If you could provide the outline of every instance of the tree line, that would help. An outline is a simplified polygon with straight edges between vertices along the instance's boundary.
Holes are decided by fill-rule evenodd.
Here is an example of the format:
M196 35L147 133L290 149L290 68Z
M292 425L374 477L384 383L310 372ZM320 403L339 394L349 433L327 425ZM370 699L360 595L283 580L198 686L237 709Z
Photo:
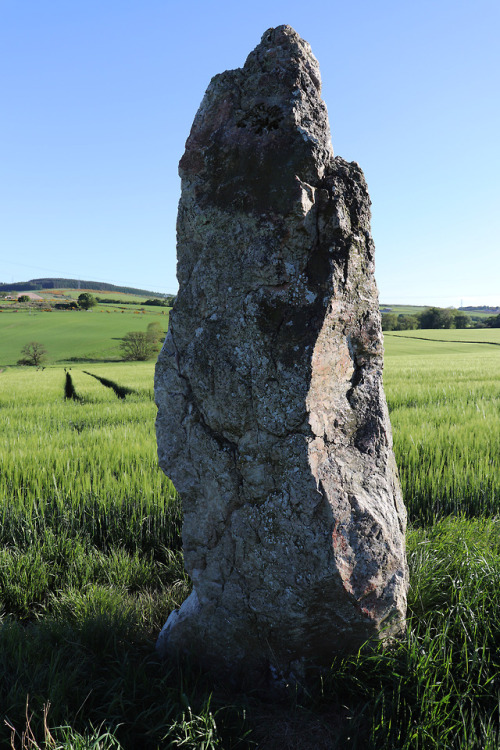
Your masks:
M382 312L382 331L397 331L423 329L458 329L473 328L500 327L500 314L487 318L480 318L476 316L471 316L460 310L449 308L430 307L417 314L398 314L390 312Z

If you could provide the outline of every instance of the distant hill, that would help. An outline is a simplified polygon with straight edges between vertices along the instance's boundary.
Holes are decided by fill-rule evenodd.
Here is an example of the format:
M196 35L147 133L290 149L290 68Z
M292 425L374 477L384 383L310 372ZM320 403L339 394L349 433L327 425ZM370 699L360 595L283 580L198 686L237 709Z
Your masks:
M65 288L68 289L81 289L97 291L107 291L118 292L143 296L162 298L168 295L141 289L100 282L62 278L40 278L21 282L17 282L9 284L0 283L0 292L23 291L34 291Z
M433 307L440 307L436 305L420 306L397 304L382 304L381 302L380 307L382 313L390 313L410 315L417 315L421 313L426 309ZM488 306L467 306L469 307L449 308L453 310L457 309L467 314L473 319L485 318L491 315L500 313L500 307Z
M496 306L469 306L465 307L460 307L459 309L466 312L472 312L492 314L496 314L500 313L500 307Z

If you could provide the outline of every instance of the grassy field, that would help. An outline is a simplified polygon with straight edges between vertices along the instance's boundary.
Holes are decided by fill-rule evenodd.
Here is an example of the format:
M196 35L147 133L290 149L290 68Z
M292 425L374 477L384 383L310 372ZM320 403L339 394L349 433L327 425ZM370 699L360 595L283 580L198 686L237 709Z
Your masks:
M421 329L410 331L401 331L385 332L384 335L390 348L392 340L396 338L403 339L410 339L451 344L468 344L476 346L476 352L480 352L485 344L500 346L500 328L485 328L480 330L472 329ZM411 350L417 353L423 353L424 349L420 349L414 343ZM429 356L433 356L434 350L428 347L425 350ZM454 348L458 353L462 348ZM446 351L450 351L447 345ZM441 347L440 351L444 351Z
M432 523L438 515L459 514L471 516L500 514L500 329L468 331L412 331L410 338L397 333L385 335L386 357L385 384L394 435L394 441L406 504L413 522ZM427 340L432 334L449 342ZM491 343L473 343L485 340Z
M69 299L77 300L79 295L83 292L87 291L96 297L117 300L126 302L142 303L151 298L150 297L131 294L123 292L117 292L104 290L94 291L96 290L72 289L60 289L56 290L46 290L41 292L41 296L50 295L50 294L55 295L59 294L63 295Z
M424 311L426 308L423 306L401 305L397 304L382 304L381 302L380 307L383 312L388 311L392 312L396 314L413 315L417 315Z
M88 311L60 311L46 312L24 309L17 312L11 311L0 314L0 367L14 365L21 356L21 348L31 341L38 341L44 345L48 352L48 363L59 364L75 361L117 361L122 358L119 348L122 337L129 331L146 331L148 324L152 322L159 322L166 332L168 325L168 310L152 307L142 311L130 306L118 311L98 306Z
M368 651L335 661L330 672L313 681L308 691L271 705L255 695L230 694L188 664L158 664L153 643L168 613L186 597L190 586L183 572L180 534L181 512L174 488L157 468L152 393L153 363L73 363L70 372L79 401L64 399L65 372L62 366L5 369L0 374L0 439L2 463L0 478L0 597L2 612L0 631L0 719L16 729L13 745L21 749L28 702L33 743L23 747L100 748L255 748L440 750L444 748L497 750L500 745L499 695L500 599L500 347L488 344L423 340L413 337L387 334L385 381L402 484L409 513L408 552L411 580L407 637L391 651ZM120 315L53 313L46 319L100 321L106 342L80 346L79 354L98 350L106 358L106 345L118 332ZM122 400L92 375L112 381L132 391ZM442 335L485 337L482 331L431 332ZM10 747L11 729L0 726L0 746ZM73 340L61 327L53 336ZM44 706L52 738L44 729Z

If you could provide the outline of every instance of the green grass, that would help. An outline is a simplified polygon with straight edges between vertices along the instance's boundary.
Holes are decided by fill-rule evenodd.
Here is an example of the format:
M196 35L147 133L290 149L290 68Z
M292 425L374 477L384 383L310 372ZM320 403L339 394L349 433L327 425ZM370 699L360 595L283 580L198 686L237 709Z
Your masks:
M0 373L0 438L2 466L0 477L0 724L5 718L16 731L14 746L22 748L27 696L32 748L253 748L441 750L496 750L500 744L499 698L500 694L500 523L499 519L500 393L500 346L409 338L386 334L385 386L393 425L395 450L409 513L408 552L411 582L407 636L390 650L366 651L335 661L328 673L312 678L308 690L272 704L256 695L231 693L188 663L159 664L154 652L154 640L172 608L179 605L190 589L182 567L180 505L174 489L157 467L152 392L153 363L72 364L70 373L81 402L64 400L64 367L10 368ZM134 391L121 399L84 370ZM484 337L485 331L435 331L439 335ZM0 726L0 746L10 747L12 729ZM44 712L50 702L44 730Z
M496 328L487 328L483 329L422 329L411 331L402 331L386 332L384 335L387 342L392 342L392 339L413 339L428 340L437 342L454 343L465 343L469 345L480 346L484 344L500 346L500 329ZM418 350L417 348L416 352L424 353L425 350ZM432 355L432 350L428 350Z
M39 310L23 310L0 313L0 367L14 365L21 356L21 348L31 341L38 341L44 345L48 352L48 361L53 364L70 362L75 359L83 361L117 361L121 359L120 342L123 336L129 331L146 331L148 324L152 322L159 322L167 331L168 323L168 311L155 308L144 308L144 313L131 306L119 311L98 307L88 311L63 311L43 312Z
M380 310L389 310L397 315L401 314L410 315L417 315L424 311L427 308L424 306L404 305L394 304L380 304Z
M427 524L444 515L460 513L471 516L498 514L500 510L500 346L472 343L443 343L414 338L404 338L397 335L386 335L386 365L384 379L393 428L395 449L406 504L412 521ZM465 341L471 341L473 333L478 340L485 331L442 331L437 333L462 334ZM490 339L500 341L500 332L491 331Z
M95 297L118 300L122 302L143 303L149 299L155 298L153 294L149 296L138 295L134 294L108 290L79 289L71 288L61 288L53 289L45 289L35 290L32 292L46 301L52 301L77 300L79 295L85 292L89 292ZM10 295L23 293L20 291L5 293ZM0 301L8 305L10 301L6 301L0 298Z

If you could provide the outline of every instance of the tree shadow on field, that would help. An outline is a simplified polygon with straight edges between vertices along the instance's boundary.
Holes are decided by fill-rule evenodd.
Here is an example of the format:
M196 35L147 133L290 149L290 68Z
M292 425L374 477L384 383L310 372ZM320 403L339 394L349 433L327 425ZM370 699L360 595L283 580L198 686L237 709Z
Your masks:
M82 371L86 374L96 379L104 386L112 389L116 396L123 400L127 397L126 396L131 394L138 393L135 390L125 386L120 385L114 381L94 374L87 371Z

